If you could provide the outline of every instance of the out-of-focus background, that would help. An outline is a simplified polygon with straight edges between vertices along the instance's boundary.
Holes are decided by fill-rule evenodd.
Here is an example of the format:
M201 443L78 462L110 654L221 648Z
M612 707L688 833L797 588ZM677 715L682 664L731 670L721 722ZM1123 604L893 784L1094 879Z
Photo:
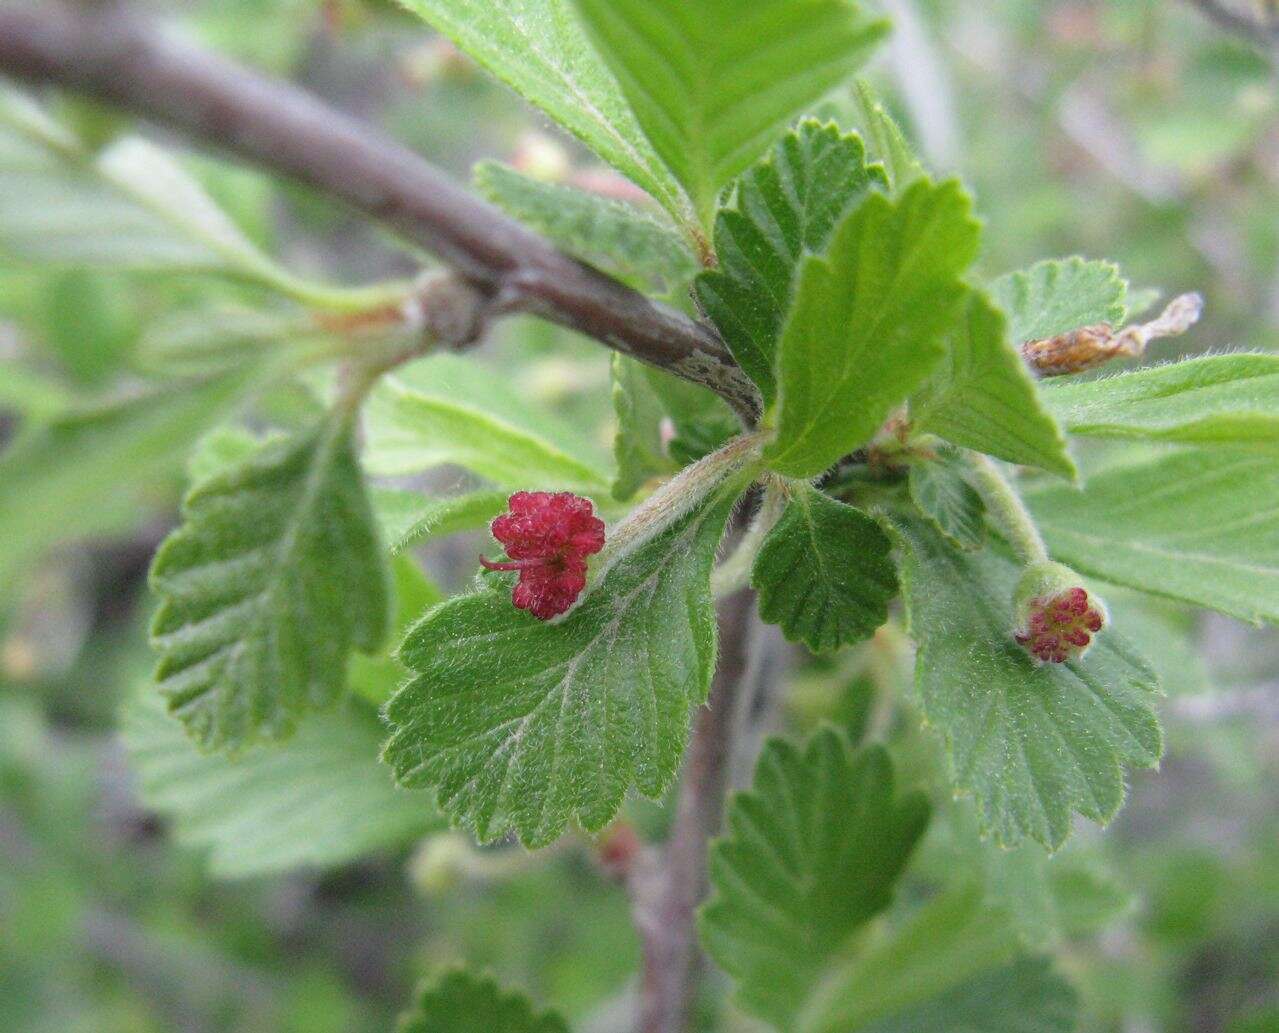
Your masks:
M0 565L0 1030L14 1033L357 1033L391 1028L416 979L432 967L455 959L485 967L557 1004L582 1032L622 1029L638 948L621 891L572 838L536 858L511 850L476 852L454 834L421 828L397 837L409 845L336 866L243 875L243 857L271 854L262 825L288 820L271 799L253 800L253 781L185 800L144 791L147 782L199 785L183 742L163 742L147 692L149 555L174 521L185 472L156 462L124 491L121 472L74 455L103 502L86 513L82 504L44 531L49 548ZM1156 359L1180 353L1279 348L1279 38L1259 45L1222 28L1188 0L884 0L899 28L869 73L935 170L960 173L972 185L987 224L984 270L995 274L1045 257L1079 254L1118 260L1136 292L1154 299L1198 289L1206 298L1205 319L1190 336L1157 345ZM1270 1033L1279 1029L1279 634L1177 609L1131 604L1129 624L1161 663L1170 695L1163 709L1170 746L1162 770L1134 775L1128 805L1103 836L1083 830L1077 909L1056 949L1083 994L1086 1030L1104 1033ZM501 157L526 171L604 191L625 189L497 84L394 5L373 0L172 0L142 4L152 17L237 59L304 84L332 103L382 125L461 179L479 157ZM69 396L107 395L145 377L158 327L172 314L241 299L236 289L205 281L0 265L0 443ZM416 262L377 232L309 193L206 156L185 154L204 184L251 237L298 268L357 283L412 272ZM484 346L521 390L608 444L608 356L566 335L525 321ZM822 714L857 723L862 698L849 666L811 663L794 674L791 720L800 727ZM454 587L470 567L475 541L436 546L421 558L436 581ZM120 128L115 115L67 98L48 99L90 140ZM252 800L259 829L239 824L229 802ZM284 393L272 402L285 423L307 400ZM633 807L642 825L661 827L656 807ZM0 554L32 553L32 545L0 539Z

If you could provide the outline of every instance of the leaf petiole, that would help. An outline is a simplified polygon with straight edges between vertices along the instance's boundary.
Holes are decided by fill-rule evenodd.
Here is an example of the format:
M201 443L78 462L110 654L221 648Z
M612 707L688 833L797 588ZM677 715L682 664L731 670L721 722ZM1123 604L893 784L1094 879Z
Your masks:
M1022 565L1046 563L1050 558L1043 539L1033 518L1014 487L991 458L981 453L969 452L969 461L975 475L975 485L984 500L990 517L1007 539Z

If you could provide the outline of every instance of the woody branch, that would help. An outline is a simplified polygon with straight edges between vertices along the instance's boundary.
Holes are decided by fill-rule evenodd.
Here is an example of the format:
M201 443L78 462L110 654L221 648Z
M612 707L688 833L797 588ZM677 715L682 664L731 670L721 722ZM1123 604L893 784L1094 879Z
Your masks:
M36 84L50 84L76 91L180 131L201 144L227 152L322 191L364 213L437 256L483 296L485 318L527 312L575 330L617 350L717 391L750 423L759 411L758 393L711 326L654 301L574 259L462 188L416 153L289 84L265 78L214 55L186 46L112 4L72 8L43 3L0 9L0 74Z

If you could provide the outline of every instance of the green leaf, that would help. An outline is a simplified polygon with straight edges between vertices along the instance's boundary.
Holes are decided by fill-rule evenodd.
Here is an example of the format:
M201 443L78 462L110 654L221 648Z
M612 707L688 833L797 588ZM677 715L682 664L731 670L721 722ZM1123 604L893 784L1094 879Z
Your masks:
M667 412L648 374L648 368L636 360L618 353L614 355L612 361L613 392L612 397L617 420L614 449L618 472L612 491L614 498L624 502L652 479L674 473L677 466L667 453L663 437L662 422Z
M401 1016L397 1025L397 1033L568 1033L568 1026L558 1014L551 1012L537 1013L526 996L501 990L491 978L474 976L465 970L456 970L445 974L433 983L422 987L411 1011Z
M279 431L269 432L265 435L258 435L247 428L234 423L224 423L212 429L198 440L187 458L186 469L189 483L194 485L243 462L269 444L284 441L287 435Z
M552 488L607 493L608 478L599 455L573 429L548 412L542 411L502 380L497 372L472 360L452 355L440 355L417 361L381 379L366 405L366 464L373 474L402 475L445 464L462 466L505 488Z
M141 138L123 137L96 155L21 93L0 88L0 249L28 262L121 269L174 270L225 274L247 279L308 302L342 304L349 293L306 283L289 274L253 245L196 181L167 153ZM354 291L348 297L358 301L362 292Z
M1085 326L1106 323L1116 327L1124 321L1127 286L1116 266L1109 262L1085 260L1077 256L1066 259L1042 261L1023 271L1006 274L989 284L989 292L997 304L1008 316L1012 341L1019 346L1027 341L1045 339Z
M492 73L579 138L584 144L655 197L681 225L696 226L696 219L687 197L640 127L615 78L586 36L571 0L418 0L400 0Z
M725 836L712 846L710 868L713 895L699 915L700 938L711 957L735 979L739 1004L787 1032L809 1028L800 1022L866 924L891 903L895 884L928 821L929 806L920 793L895 798L891 763L881 746L851 753L843 737L828 727L814 735L802 753L781 739L768 742L758 762L752 790L734 797L727 812Z
M775 368L778 337L790 303L801 258L807 252L823 251L837 219L874 184L886 185L881 167L866 165L864 146L855 134L841 134L837 126L809 119L784 137L767 157L748 170L737 183L734 207L719 210L713 239L720 266L699 276L694 289L702 308L716 324L736 360L761 389L767 407L776 397Z
M684 466L694 462L719 449L741 431L741 422L726 405L715 405L705 416L685 421L673 417L675 436L668 444L667 450L678 466Z
M721 447L741 430L740 420L723 400L705 388L618 353L613 358L613 402L618 424L613 446L619 474L613 485L613 497L623 502L654 478L666 477Z
M715 451L741 432L742 426L738 416L723 399L701 385L692 383L650 366L646 371L648 378L671 420L674 436L667 445L667 452L678 468L692 463Z
M49 118L40 107L18 92L3 90L0 101L0 247L25 261L102 265L108 268L176 268L224 272L249 244L195 184L163 152L138 139L126 139L96 158L77 138ZM194 201L184 225L175 226L156 203L163 204L170 189L175 200Z
M429 609L446 599L445 593L425 575L413 558L403 553L391 557L390 566L394 600L394 617L392 633L377 655L354 653L348 659L347 680L352 693L380 708L408 678L408 671L398 659L398 646L410 627Z
M237 407L247 391L248 378L238 373L203 380L182 382L116 403L69 413L23 433L0 457L0 582L7 582L41 558L51 546L91 535L116 533L176 496L183 462L198 438Z
M671 295L680 290L701 267L685 236L667 219L657 217L634 206L568 186L535 180L497 162L480 162L473 172L476 188L490 200L516 218L535 229L574 256L633 285Z
M810 1004L795 1033L916 1033L1070 1033L1075 1027L1074 992L1041 961L1021 956L1018 939L1006 911L990 906L976 886L961 884L928 902L897 929L850 958Z
M1082 572L1139 590L1219 611L1255 623L1279 623L1279 465L1269 453L1187 449L1108 469L1090 478L1085 489L1031 488L1025 497L1054 557Z
M842 736L828 728L815 735L803 752L775 739L762 752L752 791L735 796L728 809L726 836L711 848L712 897L700 914L699 929L706 950L736 981L738 1003L785 1033L855 1033L860 1030L944 1033L1064 1033L1073 1027L1073 998L1068 988L1040 962L1021 958L1018 937L1006 911L992 907L974 887L965 886L942 895L888 931L868 924L890 904L895 884L928 820L928 802L918 793L894 799L892 770L882 746L850 753Z
M900 193L915 180L925 177L926 173L900 128L865 80L859 78L855 84L855 92L862 124L874 155L882 161L888 174L889 181L895 193Z
M963 317L954 325L947 342L946 358L911 399L911 419L917 429L939 435L954 443L1016 463L1041 467L1072 479L1077 475L1060 428L1039 402L1035 384L1021 357L1010 341L1005 317L981 292L971 292Z
M1172 601L1110 584L1105 587L1104 593L1111 620L1148 657L1159 676L1161 686L1169 697L1209 695L1217 688L1198 643L1198 611Z
M1129 285L1126 300L1127 311L1124 320L1140 318L1149 312L1161 300L1162 292L1157 288L1134 288Z
M211 873L221 877L244 877L304 867L330 867L376 851L401 846L443 825L420 796L397 788L377 757L382 731L371 709L349 707L312 718L288 742L254 750L234 759L200 752L166 710L162 697L150 687L128 700L121 716L122 738L142 803L172 821L177 841L208 852Z
M375 489L372 499L383 537L393 556L432 537L443 536L481 528L506 509L509 495L501 491L479 491L443 498L427 498L417 492L394 489Z
M1004 911L1024 942L1037 949L1058 946L1065 937L1092 933L1131 906L1132 897L1121 889L1099 860L1073 841L1054 855L1029 839L1009 850L980 837L978 816L970 799L949 800L934 822L914 866L924 880L948 883L956 871L962 871L981 882L987 903Z
M866 639L887 619L887 605L897 593L897 580L890 554L892 546L875 521L858 510L805 485L796 485L781 518L766 536L752 568L751 585L758 591L760 613L764 620L779 625L789 641L803 641L813 652L825 651Z
M160 658L156 678L170 706L202 748L235 750L261 739L281 739L292 733L303 713L331 706L344 690L347 658L353 648L371 654L386 635L390 606L385 562L353 446L351 413L338 410L310 433L265 447L237 465L196 486L183 503L183 523L161 546L152 565L151 584L162 600L151 630Z
M919 180L897 201L872 191L837 225L825 254L807 256L801 268L791 309L783 329L779 353L778 437L764 456L777 471L796 477L814 477L845 454L866 443L896 406L927 377L945 355L945 341L966 292L959 278L975 256L980 232L968 198L956 181L937 185Z
M1243 447L1279 448L1279 354L1238 354L1208 356L1087 381L1046 382L1043 399L1056 418L1074 434L1107 438L1130 438Z
M573 815L587 830L599 830L613 818L631 784L652 799L662 795L677 770L694 708L705 702L715 658L716 626L708 572L740 484L730 485L611 567L574 610L556 622L542 622L515 608L505 587L454 598L430 612L407 636L399 656L417 675L389 703L385 712L394 732L383 753L404 786L437 788L441 807L487 842L513 829L528 847L544 846L557 838Z
M333 343L318 325L314 315L297 307L271 308L213 302L160 313L150 320L142 332L137 345L136 358L145 369L168 376L208 373L242 364L248 357L282 349L319 348Z
M901 550L903 588L911 634L917 643L916 688L925 721L943 738L955 788L974 797L983 830L1008 847L1029 837L1054 850L1067 840L1073 811L1105 824L1119 810L1124 794L1124 765L1154 767L1162 753L1162 737L1154 705L1159 692L1155 675L1115 628L1107 628L1083 660L1039 666L1013 639L1012 595L1020 570L993 548L968 554L953 550L931 526L916 518L893 517L889 526Z
M603 57L615 73L647 137L688 194L704 226L709 226L719 191L770 147L785 126L856 72L888 29L886 22L871 17L849 0L726 0L577 0L577 5Z
M1076 994L1069 984L1053 972L1048 961L1040 958L1023 958L968 980L921 1003L863 1027L866 1033L1062 1033L1072 1033L1077 1029L1078 1007Z
M120 372L129 361L139 333L139 312L122 277L97 270L78 268L59 270L41 270L45 278L45 301L37 323L26 330L51 355L60 370L81 384L102 384Z
M965 478L966 463L954 449L941 449L934 460L912 464L908 477L909 496L921 512L953 546L967 550L980 549L985 539L985 508L981 497Z
M1134 898L1102 865L1085 858L1067 856L1047 862L1048 882L1058 926L1066 936L1081 936L1094 934L1134 907Z

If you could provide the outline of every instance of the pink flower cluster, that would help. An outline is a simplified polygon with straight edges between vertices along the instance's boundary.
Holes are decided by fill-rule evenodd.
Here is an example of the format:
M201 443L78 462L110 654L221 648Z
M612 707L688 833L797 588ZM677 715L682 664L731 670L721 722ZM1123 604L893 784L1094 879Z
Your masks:
M1101 630L1105 622L1104 612L1090 604L1088 592L1083 587L1075 587L1050 597L1031 599L1026 625L1015 634L1016 641L1041 662L1061 663L1079 656L1090 646L1092 635Z
M496 518L491 525L491 533L505 548L509 562L493 562L481 556L480 562L488 570L520 572L512 597L515 606L542 620L547 620L568 610L586 586L587 557L603 549L606 525L594 515L591 500L566 492L518 492L509 498L510 511Z

